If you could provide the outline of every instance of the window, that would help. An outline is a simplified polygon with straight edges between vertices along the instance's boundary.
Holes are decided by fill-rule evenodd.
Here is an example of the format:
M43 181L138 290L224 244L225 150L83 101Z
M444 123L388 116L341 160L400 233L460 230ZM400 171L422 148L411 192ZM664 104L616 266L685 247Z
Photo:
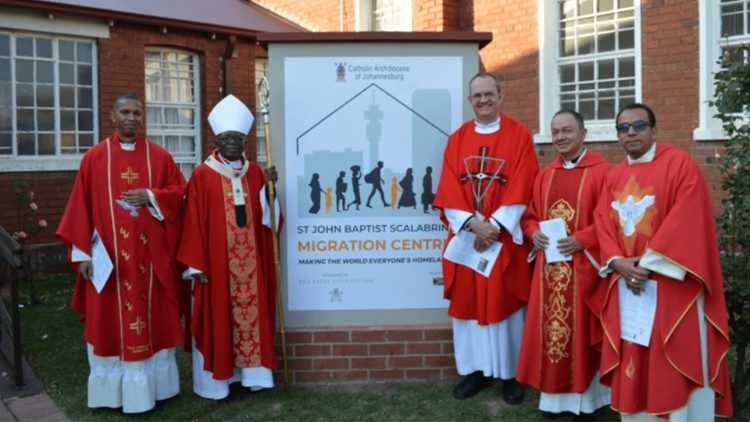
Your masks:
M412 31L412 2L409 0L359 0L356 4L356 18L358 31Z
M13 157L1 169L5 171L52 170L60 169L54 164L67 156L77 158L94 144L97 133L96 47L93 41L0 32L0 156ZM29 168L29 160L35 161ZM12 161L21 165L14 167Z
M257 144L256 145L256 162L264 168L267 164L267 158L265 142L265 135L264 118L261 112L262 109L260 95L256 95L256 108L255 123ZM267 73L268 59L266 58L259 58L255 60L255 83L256 91L263 76L268 77Z
M145 54L146 121L149 139L159 143L170 152L187 178L200 161L200 147L201 143L200 128L199 63L197 55L176 50L158 49L148 49Z
M551 9L550 2L539 0L540 38L544 41L540 47L540 121L541 134L536 137L536 141L549 142L548 126L553 114L560 109L573 109L579 111L586 120L589 131L588 140L615 140L614 118L621 107L640 98L640 24L638 3L631 0L558 0Z
M694 140L712 140L724 138L720 121L714 117L716 110L708 104L714 99L714 73L719 71L718 59L724 54L735 54L737 45L750 43L750 0L701 0L699 4L700 50L700 63L699 76L700 80L699 97L699 127L694 130Z

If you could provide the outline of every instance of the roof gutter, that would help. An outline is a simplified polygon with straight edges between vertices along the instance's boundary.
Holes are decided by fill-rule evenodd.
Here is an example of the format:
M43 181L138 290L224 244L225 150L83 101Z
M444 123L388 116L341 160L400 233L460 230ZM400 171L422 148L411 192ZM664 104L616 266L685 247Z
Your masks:
M170 28L176 28L194 31L204 31L208 33L224 34L229 35L240 36L252 39L256 39L258 31L252 30L201 23L170 19L167 17L158 17L113 11L109 10L84 7L61 4L28 2L27 0L0 0L0 5L17 7L27 9L34 9L50 13L63 13L87 16L99 18L107 20L143 24L149 24L158 27L166 26Z

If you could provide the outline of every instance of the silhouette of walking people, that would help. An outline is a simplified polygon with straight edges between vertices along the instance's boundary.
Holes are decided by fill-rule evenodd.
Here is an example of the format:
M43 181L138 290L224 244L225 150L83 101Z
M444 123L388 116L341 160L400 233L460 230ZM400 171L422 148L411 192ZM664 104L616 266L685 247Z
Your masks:
M412 168L408 168L405 175L399 183L402 189L402 193L400 198L398 202L398 208L405 207L412 207L416 209L416 205L415 194L413 188L413 172Z
M377 166L369 173L365 177L365 182L372 185L372 190L368 198L366 205L368 208L372 208L370 204L371 199L375 195L376 191L379 192L382 201L384 206L387 207L391 205L385 201L385 196L382 187L385 183L381 176L381 171L383 167L383 162L378 160Z
M347 189L347 184L344 180L345 175L345 171L340 171L339 176L336 180L335 190L336 200L336 211L339 212L341 207L345 212L346 208L346 199L344 195Z
M426 173L423 178L422 182L422 186L423 190L421 197L421 202L423 206L423 212L428 214L428 207L432 206L433 201L435 196L432 190L432 167L427 165L426 169ZM435 211L435 206L431 208Z
M359 165L354 165L350 167L350 169L352 174L351 178L351 182L352 188L354 195L354 199L351 203L347 205L346 210L352 205L356 204L356 210L359 210L359 206L361 205L361 200L359 187L360 187L359 181L361 177L361 169Z
M313 173L312 178L309 184L311 191L310 196L312 203L309 213L313 214L317 214L319 212L321 204L321 194L325 193L321 187L318 173Z

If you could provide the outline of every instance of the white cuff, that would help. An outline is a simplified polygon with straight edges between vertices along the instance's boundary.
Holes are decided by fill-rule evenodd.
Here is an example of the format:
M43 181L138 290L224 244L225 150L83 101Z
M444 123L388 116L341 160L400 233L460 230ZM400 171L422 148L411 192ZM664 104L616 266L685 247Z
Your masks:
M686 270L673 263L648 248L639 261L640 266L649 270L677 280L683 281L686 274Z
M161 212L155 197L153 193L150 189L146 189L149 197L149 203L147 204L147 208L152 216L159 221L163 221L164 217Z
M261 189L259 198L262 210L262 224L267 227L271 229L271 215L266 194L266 186L262 186L264 187ZM280 208L278 199L275 195L274 200L274 204L276 228L278 230L280 219Z
M499 222L511 235L515 244L519 245L523 244L523 232L520 226L520 221L523 214L527 207L526 205L518 204L508 205L502 206L491 215L491 217Z
M72 245L71 258L71 262L76 262L91 261L91 257L87 254L74 245Z
M203 272L192 267L189 267L189 268L182 272L182 279L185 280L191 279L193 275L202 273Z
M450 227L454 234L458 233L464 226L466 221L473 216L473 214L462 210L453 209L449 208L445 208L444 211L445 215Z

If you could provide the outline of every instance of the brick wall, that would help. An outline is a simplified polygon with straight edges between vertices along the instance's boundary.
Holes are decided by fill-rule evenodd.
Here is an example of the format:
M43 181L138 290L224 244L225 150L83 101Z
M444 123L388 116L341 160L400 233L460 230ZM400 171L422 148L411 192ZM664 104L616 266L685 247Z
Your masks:
M297 329L286 332L287 349L289 364L290 382L296 384L336 382L409 381L431 379L451 379L457 377L453 352L452 332L450 327L442 325L394 327L348 327ZM281 355L279 351L279 368L276 372L277 380L281 381L282 372Z
M165 35L159 27L130 25L118 23L110 29L110 38L98 40L99 124L99 135L103 139L115 130L110 120L111 109L116 96L131 91L143 99L145 95L145 48L153 46L185 50L200 54L200 95L202 102L201 114L203 146L202 153L204 158L214 147L213 135L207 122L207 114L222 97L222 58L227 45L228 37L218 35L214 41L205 33L169 29ZM0 174L0 192L11 194L14 180L25 180L35 194L35 200L39 206L38 217L48 220L48 228L41 233L37 241L41 243L55 242L54 231L59 222L75 178L75 172L8 172ZM255 41L238 38L230 65L230 91L254 110L255 106L254 68L256 47ZM0 225L13 232L18 229L14 197L10 196L0 204ZM256 153L255 138L252 131L246 147L247 156L254 160Z

